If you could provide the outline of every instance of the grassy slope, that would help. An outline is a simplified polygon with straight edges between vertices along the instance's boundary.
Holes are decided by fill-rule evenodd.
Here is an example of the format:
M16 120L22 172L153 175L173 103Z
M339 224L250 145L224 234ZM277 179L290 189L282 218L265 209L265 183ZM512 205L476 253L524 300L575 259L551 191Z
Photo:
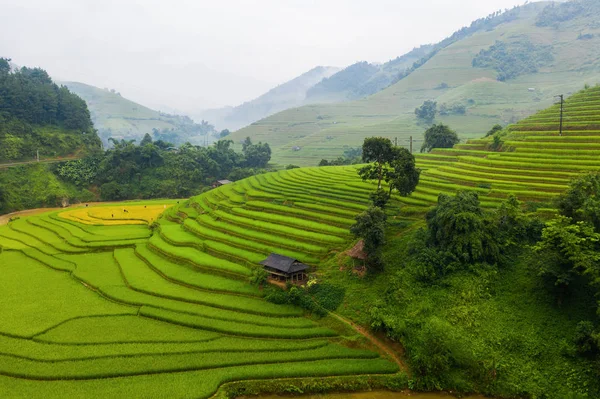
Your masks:
M148 108L127 99L118 94L92 86L77 82L60 82L70 88L68 89L83 98L87 103L96 129L100 130L101 134L111 129L112 133L111 137L118 139L125 138L140 138L146 133L152 133L152 129L155 128L159 130L176 128L177 124L173 119L161 114L157 111Z
M506 123L519 119L551 104L555 94L573 92L585 83L594 83L600 80L600 74L595 56L600 43L598 34L593 40L577 40L578 31L583 30L597 33L597 30L583 28L589 20L575 20L563 25L558 29L535 27L535 16L542 6L534 4L525 9L518 20L501 25L489 32L480 32L458 42L441 51L423 66L397 84L370 97L354 102L324 105L311 105L286 111L257 122L231 135L236 142L247 136L270 143L274 150L273 161L280 164L316 165L320 159L338 157L346 146L359 147L365 137L377 135L398 139L401 145L408 145L408 136L419 138L426 127L418 125L413 110L425 100L434 99L441 103L465 102L472 98L476 104L468 108L467 115L442 117L437 120L451 125L465 138L480 136L496 123ZM510 40L525 34L533 43L554 44L555 63L536 74L521 76L505 83L496 82L496 71L473 68L471 62L476 53L500 40ZM448 83L449 88L440 90L434 89L442 82ZM303 150L296 152L292 150L292 146L300 146ZM527 91L531 86L537 89L534 93ZM417 151L420 143L415 144Z

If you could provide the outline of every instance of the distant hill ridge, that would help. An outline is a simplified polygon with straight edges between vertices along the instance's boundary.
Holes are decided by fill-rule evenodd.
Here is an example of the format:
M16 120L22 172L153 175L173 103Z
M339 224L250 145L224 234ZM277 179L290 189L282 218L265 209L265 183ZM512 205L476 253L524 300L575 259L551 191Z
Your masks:
M307 103L307 91L316 84L338 72L341 68L321 66L318 66L303 74L293 79L274 88L257 98L235 107L230 107L203 111L198 113L201 118L213 121L218 128L226 128L230 130L235 130L248 125L255 121L284 110L303 105Z
M302 166L317 165L321 159L335 159L349 148L360 147L365 137L376 135L398 140L399 145L409 147L409 137L419 141L429 122L417 118L414 110L428 100L436 102L437 112L433 122L450 124L464 138L480 137L495 124L508 125L552 104L555 95L573 93L586 84L600 82L600 59L596 56L600 51L600 8L593 0L580 0L574 2L562 3L538 2L491 14L458 31L443 41L423 50L426 54L398 76L396 83L376 93L354 101L312 104L278 113L233 133L231 137L237 142L247 136L256 141L269 142L273 150L273 161L281 165L294 164ZM329 84L348 71L344 70L318 85ZM367 76L370 69L366 64L360 68Z
M182 144L187 141L197 145L214 140L215 128L205 120L198 124L186 116L172 115L156 111L127 99L114 90L102 89L79 82L60 82L87 102L94 125L105 145L108 144L108 138L140 141L145 134L151 134L155 140L162 140L176 144Z

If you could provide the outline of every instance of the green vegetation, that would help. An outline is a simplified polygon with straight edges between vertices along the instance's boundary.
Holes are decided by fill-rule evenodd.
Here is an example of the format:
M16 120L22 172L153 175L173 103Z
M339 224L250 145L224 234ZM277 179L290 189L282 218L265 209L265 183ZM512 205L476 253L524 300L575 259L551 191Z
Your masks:
M459 143L459 139L456 133L447 126L442 124L434 125L426 130L423 144L420 151L423 152L429 152L433 149L438 148L451 148L455 145Z
M99 390L127 396L171 395L185 384L187 396L209 398L223 383L243 380L378 374L382 382L398 380L397 365L366 349L361 338L328 315L325 309L335 309L343 301L345 289L320 283L307 290L295 286L286 293L277 288L260 288L250 283L258 274L258 262L272 252L287 253L315 266L351 242L348 227L357 208L365 209L370 191L376 187L372 182L361 183L354 167L293 169L264 176L256 176L212 190L169 208L151 202L85 207L17 219L0 228L2 281L0 307L10 320L0 329L0 374L11 376L2 380L2 391L27 396L31 389L41 389L48 395L62 396L76 392L78 397L94 397ZM298 206L292 201L280 202L281 186L294 193L302 184L318 192L323 182L336 182L322 194L300 195ZM164 209L163 216L151 228L128 223L150 223ZM162 380L160 385L148 384L149 380ZM399 206L395 196L389 206Z
M32 160L38 155L44 157L68 156L77 153L94 152L100 150L100 142L94 131L88 110L83 100L70 92L66 87L56 85L43 69L25 67L12 71L9 63L10 59L0 58L0 136L0 163L17 160Z
M502 82L515 78L521 75L534 73L538 72L539 68L546 66L554 60L551 46L535 45L526 38L521 40L508 43L502 41L498 41L487 50L481 50L473 60L473 67L482 68L494 68L498 73L497 79Z
M537 18L536 25L542 27L550 27L559 28L561 24L572 20L582 16L589 16L599 11L597 2L590 0L574 0L568 2L556 4L554 3L544 9Z

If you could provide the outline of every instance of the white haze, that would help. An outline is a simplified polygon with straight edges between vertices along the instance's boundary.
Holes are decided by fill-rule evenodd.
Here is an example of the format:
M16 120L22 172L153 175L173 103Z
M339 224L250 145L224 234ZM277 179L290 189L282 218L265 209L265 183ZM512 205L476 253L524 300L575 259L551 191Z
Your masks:
M17 65L44 67L55 79L82 82L101 87L113 88L132 100L163 110L192 110L238 104L258 96L269 89L319 65L345 67L357 61L384 62L403 54L416 46L439 41L461 27L500 9L511 8L519 2L512 0L369 0L214 0L120 0L0 0L0 56L11 57Z

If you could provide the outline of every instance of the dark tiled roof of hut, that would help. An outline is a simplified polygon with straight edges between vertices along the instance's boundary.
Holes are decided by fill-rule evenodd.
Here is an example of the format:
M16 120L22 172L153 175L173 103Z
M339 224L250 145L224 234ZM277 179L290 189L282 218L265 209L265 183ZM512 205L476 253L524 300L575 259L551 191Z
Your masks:
M307 265L303 264L295 259L284 256L279 254L271 253L267 259L263 260L260 264L286 273L294 273L308 269Z

